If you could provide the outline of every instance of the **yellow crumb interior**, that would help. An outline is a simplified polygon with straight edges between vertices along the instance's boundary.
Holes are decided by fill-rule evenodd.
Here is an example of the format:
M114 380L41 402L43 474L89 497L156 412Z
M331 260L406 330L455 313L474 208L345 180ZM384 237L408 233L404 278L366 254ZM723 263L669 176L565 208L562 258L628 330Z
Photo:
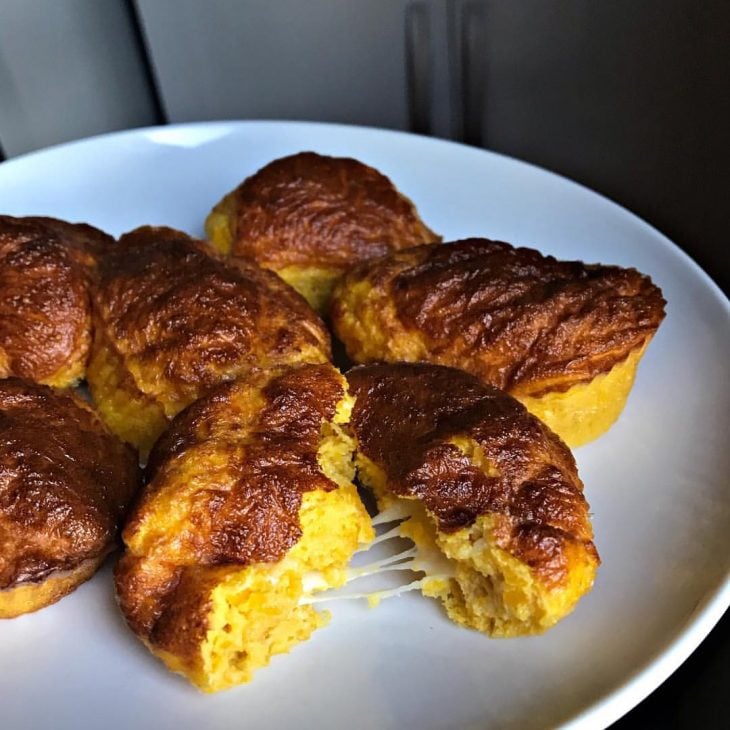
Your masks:
M523 395L518 392L512 393L529 411L540 419L564 440L568 446L574 448L590 442L606 432L618 418L624 407L635 378L638 365L646 346L635 350L623 361L617 364L609 372L597 376L589 382L575 385L563 392L554 392L538 397Z
M571 611L579 599L592 586L595 575L595 563L584 559L583 550L578 546L567 545L568 578L564 584L551 589L536 577L528 565L495 545L495 533L496 521L493 515L481 515L470 528L451 533L438 535L438 544L448 558L456 562L456 576L447 589L436 594L443 602L450 617L458 623L471 627L495 637L510 637L543 633Z
M437 530L435 520L419 500L398 497L387 491L385 473L362 454L357 456L357 467L360 480L375 493L380 509L389 509L396 505L405 519L400 525L399 534L413 541L419 553L414 564L427 575L420 589L424 595L441 600L450 618L457 623L480 631L494 637L510 637L542 633L570 612L578 600L592 586L596 566L592 560L586 560L583 549L578 545L568 557L570 567L566 583L551 588L538 578L527 564L497 546L495 532L498 517L490 514L480 515L472 526L450 533ZM479 464L481 450L478 445L459 438L458 447L467 453L470 449L476 456L474 463ZM443 562L434 569L435 578L429 581L430 565L435 563L432 557L437 551L451 566L451 571L444 571ZM454 577L442 577L448 572Z
M278 275L301 295L305 298L310 306L321 315L327 314L334 288L343 275L342 270L334 267L290 265L281 269L275 270Z
M229 567L211 593L207 636L200 649L200 660L193 668L167 652L152 649L172 669L186 674L190 680L205 692L215 692L250 681L257 669L268 664L273 655L289 652L294 645L307 639L313 631L327 623L330 614L302 604L302 598L314 592L345 584L347 566L355 550L371 541L374 535L370 520L353 484L352 440L340 429L352 406L349 397L341 402L333 422L323 424L322 441L318 450L318 460L321 470L340 486L330 491L316 490L303 494L299 516L302 532L301 538L278 563L259 563L241 568Z
M156 401L139 390L128 372L121 358L109 344L102 341L104 336L97 328L96 339L87 371L87 380L94 403L107 427L118 437L139 450L140 457L145 460L151 448L159 436L166 428L168 420L161 405Z
M317 612L311 605L300 605L300 600L307 592L305 584L306 574L315 571L324 578L326 585L318 583L318 590L344 585L346 566L358 545L368 540L369 521L360 503L355 488L351 487L328 492L317 491L305 495L300 513L303 536L282 561L274 566L259 564L234 573L216 587L212 594L207 637L201 649L203 677L193 679L203 690L212 692L250 681L256 669L268 664L272 655L288 652L296 644L307 639L313 631L327 623L329 612Z
M233 240L233 235L232 224L234 220L235 196L232 192L227 195L215 206L207 217L205 223L205 232L208 240L221 254L228 255L231 251Z

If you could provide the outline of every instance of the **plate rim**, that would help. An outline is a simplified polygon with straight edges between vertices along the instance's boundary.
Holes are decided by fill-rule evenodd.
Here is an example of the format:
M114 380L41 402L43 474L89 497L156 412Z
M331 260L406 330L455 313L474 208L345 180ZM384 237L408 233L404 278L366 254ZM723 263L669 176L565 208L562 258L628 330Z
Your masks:
M392 129L353 124L289 119L227 119L152 125L107 132L60 143L14 156L0 163L0 177L12 173L9 168L31 163L49 153L72 152L74 148L108 144L125 139L143 139L149 144L163 146L154 136L166 131L181 132L217 128L232 133L254 127L318 127L359 134L364 132L378 135L416 138L429 144L459 148L474 154L503 159L529 170L531 174L548 175L595 197L652 234L655 242L693 273L730 318L730 300L715 280L685 251L654 226L629 209L609 197L554 171L509 155L447 139ZM699 600L691 616L661 648L619 684L557 726L565 730L596 727L597 722L606 727L622 717L652 693L686 661L730 608L730 565L722 579Z

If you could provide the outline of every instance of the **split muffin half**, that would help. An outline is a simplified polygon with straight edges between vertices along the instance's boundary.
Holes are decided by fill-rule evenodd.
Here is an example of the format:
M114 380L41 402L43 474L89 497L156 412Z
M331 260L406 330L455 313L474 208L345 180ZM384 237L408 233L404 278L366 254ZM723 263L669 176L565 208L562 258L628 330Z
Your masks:
M128 624L154 654L205 692L222 690L251 679L255 670L267 664L273 655L286 652L326 622L328 617L307 602L313 592L344 584L347 564L354 552L373 537L369 518L353 484L352 441L342 429L352 407L345 379L329 363L251 373L244 379L222 385L180 414L155 446L148 467L149 482L123 533L126 550L114 573L120 606Z
M398 523L388 534L409 538L416 546L399 565L426 574L412 585L428 596L441 599L451 620L499 638L541 633L571 612L580 598L592 587L599 561L593 542L587 504L573 457L563 442L516 400L461 370L426 364L395 364L357 367L347 374L355 402L350 425L356 443L359 479L374 492L381 512L376 521Z

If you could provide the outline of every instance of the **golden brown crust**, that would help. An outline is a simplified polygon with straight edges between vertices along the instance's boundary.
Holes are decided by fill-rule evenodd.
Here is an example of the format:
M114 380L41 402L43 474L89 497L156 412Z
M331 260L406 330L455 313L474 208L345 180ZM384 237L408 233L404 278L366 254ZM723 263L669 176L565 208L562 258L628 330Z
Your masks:
M234 213L232 254L251 258L274 270L293 265L346 268L355 263L406 247L440 240L419 218L413 204L397 190L389 179L373 168L353 159L323 156L312 152L304 152L273 161L246 180L234 191L232 209Z
M79 563L78 567L69 570L53 573L39 582L21 583L15 586L0 591L0 619L11 618L39 610L56 602L70 593L87 580L97 571L107 555L102 554Z
M137 390L161 404L169 418L216 384L254 368L299 361L326 361L330 355L329 337L323 324L303 300L277 277L248 261L222 262L207 245L173 229L145 227L124 235L111 253L102 259L95 303L96 325L108 347L113 347L134 379Z
M0 590L43 581L57 573L76 569L85 561L103 557L113 545L119 524L140 482L139 470L134 453L108 433L91 408L70 394L57 392L47 387L13 378L0 381Z
M335 295L332 317L336 331L352 355L361 345L347 318L353 317L349 289L366 281L372 288L358 310L369 309L374 321L382 326L385 342L410 337L419 342L419 359L464 368L487 382L513 393L536 395L553 390L563 390L603 373L646 344L664 318L664 301L658 287L634 269L560 261L535 251L485 239L470 239L443 246L420 246L361 265L348 274ZM365 360L392 359L385 343L382 354L371 351Z
M96 258L114 239L99 230L84 224L72 224L50 218L0 216L0 378L12 375L56 385L66 385L82 377L90 345L91 318L88 279Z
M361 365L347 374L352 394L357 398L350 423L360 451L386 473L388 489L396 495L419 499L437 520L440 531L451 532L473 525L479 516L489 514L498 518L497 545L529 565L545 583L558 583L566 577L566 550L571 543L581 543L595 554L587 505L574 460L566 445L516 400L461 370L426 364ZM458 444L469 443L472 453L466 453Z
M149 483L122 533L127 549L116 570L116 583L120 606L131 628L149 642L178 656L198 650L207 614L207 587L218 583L219 569L280 560L301 536L299 513L303 493L314 489L330 491L338 486L322 473L317 458L323 421L330 421L345 394L343 378L329 363L253 374L244 380L223 384L179 414L155 446L147 468Z

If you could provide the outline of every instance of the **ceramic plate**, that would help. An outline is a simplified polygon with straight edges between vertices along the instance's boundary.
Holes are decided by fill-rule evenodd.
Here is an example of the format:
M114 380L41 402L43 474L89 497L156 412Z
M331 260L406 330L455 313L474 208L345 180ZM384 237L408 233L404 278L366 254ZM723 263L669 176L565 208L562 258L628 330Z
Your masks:
M271 159L302 150L355 157L385 172L415 202L426 223L448 240L475 235L505 240L564 258L632 266L652 276L668 300L668 315L642 361L634 390L618 423L601 439L575 452L594 516L595 540L603 561L593 590L569 617L542 637L495 641L450 623L437 603L414 594L385 601L373 611L362 601L334 605L332 624L260 671L251 684L209 697L165 670L126 628L116 606L108 567L66 599L35 614L0 622L0 691L3 728L73 728L93 727L146 729L299 728L394 729L596 727L610 724L655 688L690 654L727 608L730 597L729 403L730 315L726 297L690 259L654 229L617 205L571 182L521 162L457 144L388 131L306 123L245 122L174 126L114 134L50 149L0 164L0 212L18 215L40 214L88 222L117 235L141 224L167 224L201 236L205 215L223 194Z

